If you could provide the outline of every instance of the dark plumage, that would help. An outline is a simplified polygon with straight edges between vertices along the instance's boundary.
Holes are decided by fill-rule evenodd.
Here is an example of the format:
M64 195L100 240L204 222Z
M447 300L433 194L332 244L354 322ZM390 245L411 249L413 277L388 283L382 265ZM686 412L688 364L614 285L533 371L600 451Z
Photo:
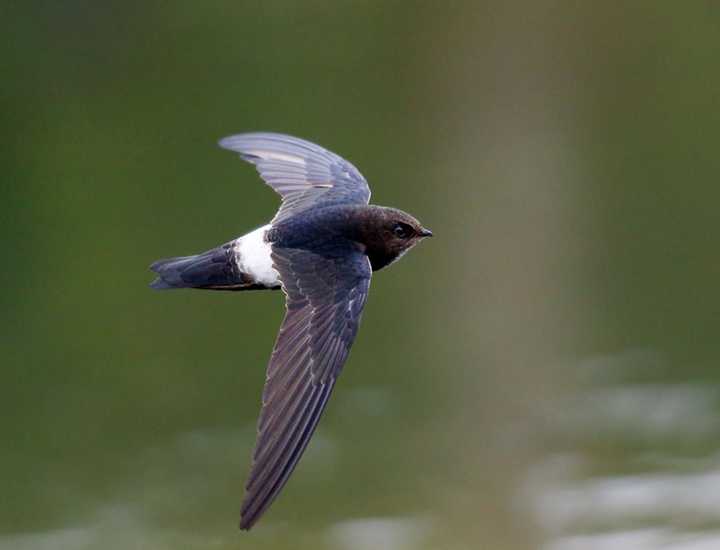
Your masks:
M150 269L160 275L150 286L155 289L162 290L177 288L194 288L214 290L241 290L260 289L265 287L254 284L253 279L239 270L234 258L233 243L231 242L198 255L174 258L165 260L158 260L151 265Z
M281 490L301 457L316 427L355 337L369 289L371 274L395 261L422 239L433 234L410 215L394 208L369 205L370 189L360 172L346 160L310 142L279 134L260 133L235 135L221 140L220 146L238 152L243 159L255 164L261 176L282 198L281 207L270 224L226 244L201 254L155 262L150 268L160 276L150 285L154 288L198 288L218 290L241 290L282 287L286 297L286 312L268 366L252 466L242 506L240 528L249 529L257 521Z

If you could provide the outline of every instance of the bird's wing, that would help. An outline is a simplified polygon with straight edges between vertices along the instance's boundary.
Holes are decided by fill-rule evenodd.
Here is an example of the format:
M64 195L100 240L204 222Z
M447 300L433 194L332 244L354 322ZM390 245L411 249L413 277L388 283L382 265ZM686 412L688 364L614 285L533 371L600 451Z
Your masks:
M283 202L273 222L278 222L296 213L316 205L345 204L367 204L370 198L370 189L364 177L349 161L313 143L287 135L272 133L248 133L230 136L220 140L219 145L223 148L238 152L243 159L255 165L263 180L281 195Z
M273 247L272 257L286 295L286 313L268 366L252 466L242 507L240 527L247 530L255 523L279 493L294 469L315 429L355 337L370 284L371 268L367 257L359 252L320 255L306 250Z

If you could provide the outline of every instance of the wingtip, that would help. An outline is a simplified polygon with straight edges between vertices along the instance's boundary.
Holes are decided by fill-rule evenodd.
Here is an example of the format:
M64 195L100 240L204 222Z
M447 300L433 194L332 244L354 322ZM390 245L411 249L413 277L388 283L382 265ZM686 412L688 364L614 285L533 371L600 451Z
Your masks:
M257 517L253 517L241 516L239 524L239 529L242 531L250 531L257 519Z
M267 507L264 507L260 510L252 510L249 502L247 492L241 506L239 526L240 530L245 531L249 531L257 522L263 514Z
M254 134L243 133L245 134L236 134L227 136L220 139L217 143L220 148L238 153L242 159L251 162L257 157L247 154L243 152L244 146L246 145L245 140Z
M287 146L289 144L301 145L304 147L320 148L321 147L306 140L282 132L262 131L246 132L229 135L221 138L217 142L218 146L225 149L241 152L238 148L250 145L256 145L260 141L265 143L270 142L277 144L283 144Z
M274 135L273 134L260 132L245 132L236 134L228 135L219 139L217 143L219 147L230 150L234 150L237 146L239 141L255 138L262 136Z
M230 141L236 136L234 135L230 136L226 136L218 140L217 143L218 146L224 149L229 149L230 147Z

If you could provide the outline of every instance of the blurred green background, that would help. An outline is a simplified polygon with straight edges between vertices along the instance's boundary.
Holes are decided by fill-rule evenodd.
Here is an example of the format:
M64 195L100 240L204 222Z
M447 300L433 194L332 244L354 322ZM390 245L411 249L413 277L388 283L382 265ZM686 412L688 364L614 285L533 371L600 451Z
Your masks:
M0 404L0 550L246 548L571 550L720 548L720 302L718 248L720 109L720 7L714 2L244 2L70 2L5 2L0 9L0 133L2 258ZM280 498L250 534L236 529L265 368L283 311L281 293L152 293L147 266L157 258L199 252L264 224L279 202L248 165L214 145L220 136L252 130L285 131L320 143L356 163L373 187L373 202L409 210L437 235L374 279L359 337L316 436Z

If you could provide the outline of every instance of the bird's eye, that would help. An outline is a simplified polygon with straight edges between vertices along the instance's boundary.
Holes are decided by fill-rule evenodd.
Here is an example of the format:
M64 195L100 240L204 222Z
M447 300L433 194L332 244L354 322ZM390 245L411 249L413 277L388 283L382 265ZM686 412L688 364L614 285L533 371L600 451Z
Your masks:
M410 233L409 228L403 224L398 223L393 226L393 232L396 237L403 239L409 237Z

